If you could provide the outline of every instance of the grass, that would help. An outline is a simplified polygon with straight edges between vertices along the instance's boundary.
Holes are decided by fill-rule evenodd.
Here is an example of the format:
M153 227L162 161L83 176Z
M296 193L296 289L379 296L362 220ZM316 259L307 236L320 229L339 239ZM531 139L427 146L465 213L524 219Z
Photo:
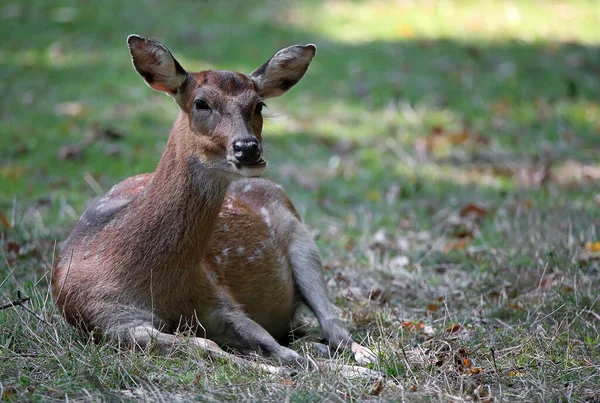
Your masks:
M600 9L594 1L472 1L180 2L175 5L157 1L84 3L64 0L50 2L29 0L0 6L0 77L1 97L0 157L1 300L13 300L19 290L33 299L23 307L0 311L0 393L3 400L159 400L348 401L363 400L469 401L593 401L600 399L600 261L592 243L600 240L600 125L600 79ZM88 201L123 178L155 168L177 108L171 100L146 88L130 66L124 39L133 32L161 40L187 69L223 68L249 72L281 47L293 43L316 43L320 51L306 78L288 96L270 101L264 138L271 178L283 185L314 234L323 255L330 292L354 335L381 355L376 369L387 375L381 391L373 380L348 379L337 373L302 373L289 381L209 360L190 348L165 356L121 351L109 343L92 344L59 319L47 291L51 261ZM308 346L302 340L293 346L301 352Z

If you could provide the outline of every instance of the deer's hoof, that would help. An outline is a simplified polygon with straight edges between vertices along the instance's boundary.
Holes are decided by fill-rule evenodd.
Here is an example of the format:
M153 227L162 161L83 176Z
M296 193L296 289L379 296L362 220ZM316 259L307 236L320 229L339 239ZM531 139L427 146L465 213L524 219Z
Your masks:
M370 349L363 346L353 341L351 349L354 354L355 359L359 364L364 365L371 363L376 363L378 360L376 355Z

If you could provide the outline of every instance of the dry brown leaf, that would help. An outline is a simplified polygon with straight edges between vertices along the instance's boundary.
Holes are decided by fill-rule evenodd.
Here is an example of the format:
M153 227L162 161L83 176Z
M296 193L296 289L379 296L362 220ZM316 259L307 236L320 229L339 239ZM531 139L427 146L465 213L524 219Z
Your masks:
M4 214L0 213L0 223L7 229L9 229L11 227L10 223L6 217L5 218Z
M468 131L465 130L460 132L450 134L447 136L450 143L454 145L464 144L466 142L470 139L470 135Z
M296 385L296 382L292 380L283 378L285 379L280 379L279 382L280 384L285 386L292 387Z
M462 250L466 248L471 242L472 238L467 236L467 237L462 238L457 240L448 242L444 247L443 252L447 253L453 250Z
M446 328L446 332L451 333L455 333L459 332L462 328L462 326L458 324L453 324L455 325L451 325Z
M6 249L8 253L9 254L15 256L13 257L17 257L19 254L21 247L19 244L13 241L7 241L6 244Z
M507 375L510 377L521 377L525 375L524 373L519 371L514 370L510 370Z
M523 311L526 309L518 303L513 303L508 305L509 308L516 311Z
M402 323L402 327L403 327L409 330L418 330L423 328L424 326L425 325L421 322L417 322L405 321L403 322Z
M488 214L488 212L485 208L478 204L474 203L469 203L462 207L460 211L460 217L465 217L470 216L475 218L479 218L484 217Z
M600 254L600 241L596 241L594 242L587 242L585 245L585 247L586 251L591 252L599 252Z
M378 378L374 383L370 389L368 393L369 395L374 396L379 396L383 390L384 388L384 384L381 378Z
M557 272L550 274L543 277L540 282L540 286L544 288L553 287L558 285L563 281L564 277L564 275L560 272Z
M435 303L429 303L427 306L427 308L428 312L433 313L435 313L439 308L439 304Z

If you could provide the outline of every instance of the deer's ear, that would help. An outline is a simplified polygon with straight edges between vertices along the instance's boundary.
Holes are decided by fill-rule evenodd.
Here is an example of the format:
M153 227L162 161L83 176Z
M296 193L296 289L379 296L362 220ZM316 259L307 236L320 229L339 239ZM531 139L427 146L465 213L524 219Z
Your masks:
M312 44L306 45L295 45L280 50L270 59L262 65L254 70L249 76L255 83L259 95L263 98L270 98L282 95L299 82L304 75L316 53L316 46Z
M151 88L164 92L171 96L176 96L186 79L187 73L172 55L170 51L163 45L157 41L136 35L130 35L127 39L128 46L132 59L132 64L137 72Z

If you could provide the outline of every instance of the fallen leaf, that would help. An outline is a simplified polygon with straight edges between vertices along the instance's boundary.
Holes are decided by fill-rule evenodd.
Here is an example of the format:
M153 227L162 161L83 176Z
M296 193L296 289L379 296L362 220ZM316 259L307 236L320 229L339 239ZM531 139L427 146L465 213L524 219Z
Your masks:
M479 367L477 367L472 369L467 373L472 374L478 374L483 372L483 369Z
M431 128L431 133L435 135L440 135L444 133L444 129L442 126L436 125Z
M587 242L585 245L585 247L586 251L591 252L600 252L600 241L597 241L593 242Z
M463 362L466 367L469 368L471 367L471 363L467 358L463 358Z
M375 382L370 389L368 393L369 395L374 396L379 396L383 390L384 388L384 383L383 383L381 378L380 378L375 381Z
M404 321L406 322L402 322L402 327L403 327L409 330L416 330L420 329L424 327L424 324L421 322L416 322Z
M84 115L86 111L85 107L79 102L71 101L73 102L68 102L60 103L55 106L55 110L56 114L60 116L77 117Z
M516 311L523 311L526 309L518 303L513 303L508 305L509 308Z
M449 242L444 246L443 253L447 253L453 250L462 250L464 249L471 243L472 239L471 237L464 237L464 238L457 240Z
M59 158L63 160L77 160L82 158L83 152L83 148L78 145L65 145L60 148L58 154Z
M462 326L458 324L453 324L455 325L451 325L446 328L446 332L451 333L455 333L459 332L462 328Z
M292 387L296 385L296 382L292 380L283 378L285 379L280 379L279 382L280 384L285 386Z
M15 257L17 257L19 254L21 247L19 244L13 241L7 241L6 244L6 248L7 252Z
M470 139L470 135L468 131L464 130L463 131L456 133L452 133L447 136L450 143L454 145L458 145L462 144L466 142Z
M521 377L525 375L524 373L519 371L514 370L510 370L507 375L510 377Z
M460 211L460 217L465 217L470 216L475 218L479 218L484 217L488 214L488 211L483 207L478 204L474 203L469 203L462 207Z
M11 227L10 223L6 217L5 218L4 214L0 213L0 223L2 223L5 228L8 229Z
M563 282L564 276L561 272L556 272L551 274L550 274L543 277L539 283L541 287L546 288L553 287L558 285Z
M431 303L427 305L427 308L428 312L433 313L435 313L439 308L439 304L435 303Z

